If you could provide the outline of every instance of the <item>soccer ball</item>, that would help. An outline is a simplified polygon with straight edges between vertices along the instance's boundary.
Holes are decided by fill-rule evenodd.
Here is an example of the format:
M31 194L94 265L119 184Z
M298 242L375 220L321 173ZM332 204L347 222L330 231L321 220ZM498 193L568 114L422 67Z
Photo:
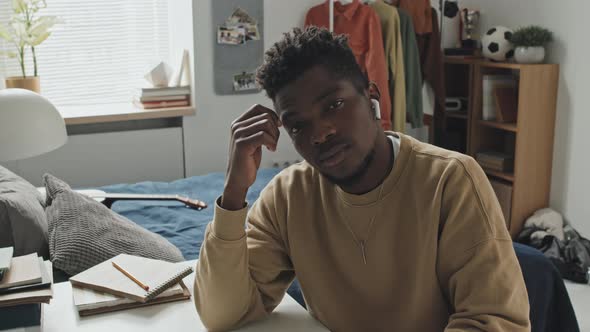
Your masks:
M488 30L482 39L482 47L483 55L487 58L496 61L506 61L514 56L514 46L510 41L513 31L505 27L497 26Z

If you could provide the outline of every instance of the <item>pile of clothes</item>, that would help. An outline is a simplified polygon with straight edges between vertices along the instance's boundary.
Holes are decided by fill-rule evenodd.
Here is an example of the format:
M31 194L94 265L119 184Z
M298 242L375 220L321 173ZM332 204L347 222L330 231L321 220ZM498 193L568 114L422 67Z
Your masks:
M517 242L522 243L540 250L544 255L550 259L557 268L563 278L576 282L583 283L588 283L590 278L590 240L583 237L570 225L564 221L562 215L551 209L547 208L535 212L525 223L524 228L517 238Z

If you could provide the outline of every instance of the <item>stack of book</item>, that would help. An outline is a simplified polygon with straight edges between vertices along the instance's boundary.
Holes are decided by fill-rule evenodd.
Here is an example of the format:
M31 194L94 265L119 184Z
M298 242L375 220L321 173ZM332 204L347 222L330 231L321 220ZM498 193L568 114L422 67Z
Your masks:
M41 303L49 303L53 296L52 289L53 280L52 275L52 267L51 262L45 261L35 253L23 256L13 257L13 247L0 248L0 330L34 326L39 326L41 323Z
M138 107L145 109L152 109L167 108L189 106L190 104L190 86L181 86L177 87L150 87L137 89L134 99L134 104Z
M74 304L80 316L85 316L175 301L190 299L191 293L181 279L193 272L193 268L182 263L174 263L122 254L95 266L70 278L73 291Z
M513 156L503 153L491 151L487 152L481 152L476 154L476 160L483 168L495 171L504 172L512 172L514 165L514 160Z
M495 93L496 89L517 89L517 80L511 75L484 75L482 85L482 119L489 121L497 120L498 118L497 101L496 103Z

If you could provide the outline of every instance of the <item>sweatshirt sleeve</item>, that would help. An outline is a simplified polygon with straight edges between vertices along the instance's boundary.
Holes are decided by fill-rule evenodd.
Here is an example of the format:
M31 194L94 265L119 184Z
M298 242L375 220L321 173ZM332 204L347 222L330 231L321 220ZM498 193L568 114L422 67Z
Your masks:
M446 178L442 202L437 271L440 284L451 307L451 313L445 332L474 331L487 331L491 332L510 331L519 332L530 331L528 296L522 273L513 248L511 239L505 224L501 209L489 182L483 171L471 157L463 156L458 160L453 161Z
M288 287L294 279L294 271L281 237L274 207L274 195L273 185L268 185L248 214L247 207L237 211L224 210L216 203L214 218L207 228L196 269L195 286L195 304L204 326L213 331L233 329L251 321L260 319L268 315L281 301ZM243 229L245 220L247 224L247 230Z

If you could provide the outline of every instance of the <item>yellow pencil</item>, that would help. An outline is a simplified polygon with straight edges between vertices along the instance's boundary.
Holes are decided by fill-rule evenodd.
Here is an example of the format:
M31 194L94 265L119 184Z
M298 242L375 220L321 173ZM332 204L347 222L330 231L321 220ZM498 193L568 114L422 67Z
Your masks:
M146 285L141 282L133 276L128 272L126 271L121 267L113 261L112 264L115 268L121 272L126 276L133 281L142 288L146 291L149 291L149 286Z

